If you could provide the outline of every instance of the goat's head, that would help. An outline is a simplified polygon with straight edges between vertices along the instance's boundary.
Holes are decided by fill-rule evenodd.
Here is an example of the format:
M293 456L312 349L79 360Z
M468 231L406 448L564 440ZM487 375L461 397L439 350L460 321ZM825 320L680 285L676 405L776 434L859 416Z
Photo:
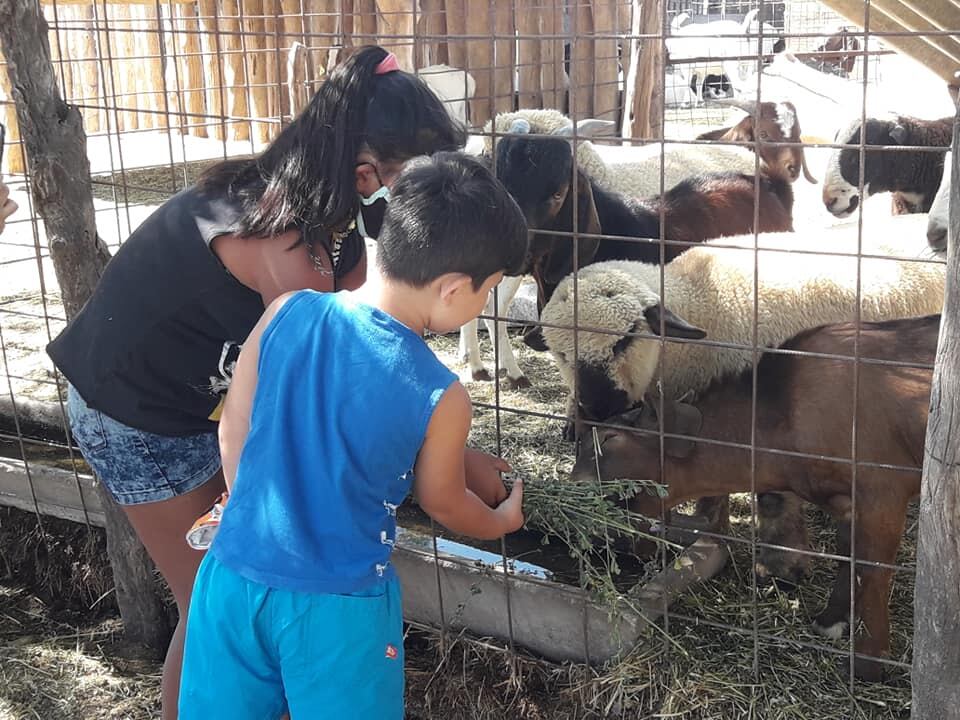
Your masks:
M945 158L943 179L930 209L928 220L927 233L928 245L937 253L943 255L947 252L947 244L949 235L951 180L953 152L948 152Z
M649 393L644 398L642 406L606 419L604 424L620 426L599 428L579 436L577 458L569 478L573 481L608 480L628 478L649 482L648 492L639 493L630 501L631 509L650 518L658 518L660 514L660 491L662 487L660 453L660 432L665 433L663 450L667 460L674 462L686 462L696 451L696 442L690 438L699 435L702 424L702 414L694 405L674 400L663 399L662 421L658 416L661 411L659 394ZM676 435L687 437L669 437Z
M601 232L590 178L583 170L575 167L571 139L575 132L578 136L587 137L603 128L610 128L611 122L590 119L561 127L548 136L530 136L530 124L520 118L512 124L509 134L498 141L496 148L496 175L518 203L533 234L530 245L527 270L534 273L542 289L547 286L552 287L573 270L573 239L567 233L577 232L594 236ZM579 237L576 242L578 265L585 265L592 261L600 241L594 237Z
M720 103L735 106L747 112L746 116L734 126L700 135L697 139L718 139L747 142L761 141L757 150L764 165L771 170L781 173L792 182L798 179L801 171L810 183L817 182L808 169L802 146L779 146L766 143L801 143L801 130L795 106L789 102L758 102L750 100L731 99Z

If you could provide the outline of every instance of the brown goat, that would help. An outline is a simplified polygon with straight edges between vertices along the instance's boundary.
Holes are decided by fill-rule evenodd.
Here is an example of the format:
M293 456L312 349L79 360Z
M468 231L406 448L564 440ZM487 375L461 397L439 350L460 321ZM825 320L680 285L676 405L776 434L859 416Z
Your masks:
M905 525L907 505L919 492L933 361L938 339L939 315L860 325L859 357L913 365L909 366L860 362L857 403L853 397L855 323L834 324L806 331L783 345L784 349L834 356L815 357L766 352L757 369L755 485L751 488L751 463L752 375L713 384L696 405L664 401L664 441L664 463L661 475L658 400L650 397L641 410L616 421L648 432L604 428L598 431L597 443L584 443L572 473L572 478L649 478L668 487L663 510L689 500L733 492L792 492L830 512L838 523L837 555L850 557L852 524L856 553L855 609L864 629L856 631L856 676L873 681L882 677L882 664L860 656L881 658L889 654L889 596L893 565ZM840 637L849 618L850 562L843 560L828 605L815 622L816 630L830 637ZM661 498L642 494L632 500L633 509L649 517L661 517ZM851 455L854 409L856 413L856 493L852 488ZM739 444L745 447L699 443L690 436ZM785 456L781 453L804 453L805 457Z
M762 142L756 148L762 162L769 168L781 171L792 181L797 181L802 168L805 179L812 183L817 182L808 169L802 147L770 145L765 143L801 143L801 132L795 106L789 102L767 102L745 101L734 99L720 103L736 106L749 114L733 126L716 129L697 136L697 140L720 140L732 142Z

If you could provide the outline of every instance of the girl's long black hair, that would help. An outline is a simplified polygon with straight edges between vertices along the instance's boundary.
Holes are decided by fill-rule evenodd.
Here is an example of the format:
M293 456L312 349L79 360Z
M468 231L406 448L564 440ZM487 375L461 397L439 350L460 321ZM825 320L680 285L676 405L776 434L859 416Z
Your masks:
M450 117L441 101L419 77L399 70L376 76L375 71L388 52L377 45L360 48L332 71L301 114L256 158L222 161L205 172L197 184L204 193L223 193L241 204L244 211L237 234L248 237L275 236L295 227L301 230L301 241L327 246L330 231L343 228L358 212L355 172L356 156L362 150L370 150L380 161L395 162L442 150L455 150L466 144L466 129Z

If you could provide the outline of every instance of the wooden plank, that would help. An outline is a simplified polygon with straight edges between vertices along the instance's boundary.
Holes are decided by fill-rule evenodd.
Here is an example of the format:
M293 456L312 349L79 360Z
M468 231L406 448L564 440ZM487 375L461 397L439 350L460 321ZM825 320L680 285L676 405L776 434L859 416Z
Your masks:
M516 24L519 37L518 46L519 88L519 108L538 108L543 102L543 97L541 76L542 72L542 58L541 49L544 43L539 37L541 16L536 7L538 0L518 0Z
M138 21L139 30L134 38L135 47L139 46L143 48L134 52L145 52L148 58L144 61L148 70L145 85L154 91L142 97L146 101L141 107L148 112L141 113L141 118L146 120L147 127L164 128L168 126L168 110L175 112L183 109L183 93L179 93L175 103L168 102L165 94L166 82L163 63L160 50L162 37L160 20L155 5L146 5L138 9L140 17Z
M545 38L541 46L542 68L541 83L544 107L563 110L565 105L566 89L566 82L564 66L564 50L562 6L550 0L534 0L542 17L541 30Z
M263 14L264 8L263 0L244 0L242 5L244 36L241 40L244 44L244 53L248 83L250 116L254 118L265 118L269 116L269 103L267 90L266 47L264 35L265 27ZM253 122L251 130L254 139L260 142L267 142L269 138L269 123Z
M515 0L499 0L495 3L491 3L491 8L494 40L493 44L494 62L493 85L493 104L495 113L510 112L514 110L516 58L515 27L513 7Z
M278 118L282 115L281 106L288 104L283 102L285 94L285 62L278 63L277 44L279 38L278 16L279 12L279 0L263 0L264 48L263 58L266 77L265 81L268 109L266 117L272 118ZM267 126L267 136L268 140L272 138L276 126L271 122Z
M474 36L478 38L465 41L466 51L466 64L462 67L474 76L476 84L475 96L470 102L471 119L474 125L481 126L493 116L493 95L495 90L493 71L493 45L491 7L487 0L464 0L466 19L465 33L469 36Z
M415 0L376 0L377 22L377 33L380 44L395 54L402 69L412 73L416 68L414 57L414 14L412 10Z
M661 85L663 57L662 43L656 40L643 42L640 49L632 111L630 137L646 139L659 139L663 137L662 118L663 89ZM642 34L660 34L663 0L644 0L640 20Z
M98 495L95 490L93 477L86 474L75 474L70 471L33 462L28 464L18 460L0 457L0 504L35 513L37 506L42 514L83 523L88 520L93 524L103 527L105 523L105 515ZM33 501L36 493L36 505Z
M449 57L446 39L446 18L443 0L420 0L420 6L421 10L417 30L420 40L420 55L417 59L418 67L425 67L437 64L449 64Z
M572 40L571 44L569 110L570 116L579 119L593 116L595 105L596 74L595 70L596 52L596 43L593 38L595 31L594 17L592 4L595 0L576 0L571 10L571 24Z
M619 117L620 91L618 53L616 36L623 26L621 15L622 6L619 0L592 0L595 33L599 36L594 42L595 64L594 91L593 95L594 103L593 117L617 121Z
M77 41L76 45L80 60L79 64L80 92L85 104L90 106L102 105L99 67L99 63L104 60L98 57L97 39L94 27L94 12L91 4L78 8L78 20L81 28L77 31ZM105 121L104 112L93 107L88 107L83 113L86 133L98 133Z
M4 123L6 127L5 147L3 155L3 162L6 166L6 172L13 174L21 174L25 172L25 161L20 142L20 135L15 106L13 101L10 82L5 62L0 68L0 99L3 103L4 113Z

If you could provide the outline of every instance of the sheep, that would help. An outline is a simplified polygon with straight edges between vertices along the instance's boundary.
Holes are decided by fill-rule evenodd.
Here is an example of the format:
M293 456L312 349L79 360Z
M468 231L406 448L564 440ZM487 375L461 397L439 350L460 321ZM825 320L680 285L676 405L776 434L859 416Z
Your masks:
M754 236L723 238L691 249L663 267L664 288L660 292L660 266L638 262L612 261L590 265L580 270L576 279L578 326L605 331L572 330L574 307L573 276L563 279L541 313L544 341L572 393L576 379L582 416L599 421L627 410L639 403L655 377L662 354L662 391L668 399L702 391L715 379L743 371L752 363L755 262L759 263L756 340L758 348L775 347L807 327L856 319L858 267L859 271L862 320L875 321L940 312L944 286L944 264L865 256L858 264L856 227L842 226L801 233L772 233L758 236L755 260ZM919 233L919 219L906 216L886 219L881 237L863 237L863 252L905 258L918 254L913 240ZM736 344L746 349L716 347L702 344L665 342L661 351L660 333L667 337L689 338ZM815 251L853 254L824 259Z
M469 72L443 64L439 64L421 68L417 73L444 103L452 118L467 126L469 120L468 109L470 99L474 96L476 88L475 80Z
M652 518L686 500L723 493L791 491L824 508L838 521L837 555L851 557L851 529L858 562L894 565L905 524L908 502L919 493L932 371L939 331L939 315L873 323L827 325L799 333L782 347L786 350L830 355L826 358L765 352L758 364L755 415L752 370L713 383L693 405L664 398L663 422L658 421L659 399L651 396L640 411L616 418L617 424L633 426L650 434L625 429L598 429L595 442L583 443L570 479L646 478L668 486L665 499L641 492L630 501L632 510ZM855 573L855 652L881 659L889 654L889 595L893 570L883 566L858 564ZM849 620L850 561L842 561L828 604L813 624L825 637L840 638ZM866 680L880 680L883 668L880 663L858 656L853 663L856 676ZM859 389L854 407L853 384L855 345L860 357L910 364L902 366L864 363L858 366ZM858 419L856 493L852 486L850 457L854 411ZM751 472L751 430L755 430L755 472ZM787 458L764 449L805 454ZM706 444L692 437L737 444L727 445ZM662 466L659 428L665 432Z
M758 103L752 100L731 100L726 102L745 111L749 114L733 126L708 131L697 136L697 140L719 140L733 142L748 142L761 141L757 149L763 164L768 168L779 167L793 180L798 179L802 167L805 178L812 183L817 182L808 169L802 146L787 147L769 143L801 143L801 130L795 106L788 101Z
M943 177L938 191L931 206L928 218L927 237L930 248L942 255L946 255L949 232L949 222L952 164L952 152L948 152L945 157Z
M866 119L865 131L861 134L861 120L857 118L837 133L836 142L848 145L858 145L863 135L865 145L896 146L921 146L927 148L942 148L941 153L922 150L901 151L866 148L862 192L858 189L860 168L860 147L834 149L828 162L822 192L822 200L828 211L837 217L846 217L855 212L861 200L880 192L894 191L894 214L913 212L928 212L943 175L944 155L952 140L954 117L930 121L902 115L887 117L870 117Z
M660 192L660 146L655 144L645 148L646 156L637 161L615 164L605 162L587 137L610 128L614 123L586 118L576 125L577 166L599 187L616 191L631 197L649 197ZM756 157L746 148L669 145L664 150L664 186L668 188L692 175L727 170L744 173L754 173ZM562 133L565 138L575 131L569 118L555 109L533 110L528 109L499 115L485 125L483 155L492 156L494 127L498 135L507 134L518 119L529 124L531 132L542 134ZM491 377L485 369L481 360L477 335L478 322L474 320L462 327L460 337L460 355L467 363L473 380L485 380ZM505 326L501 322L498 326L500 359L506 371L506 382L510 388L529 387L529 382L520 369L513 354ZM508 306L520 282L507 277L498 288L498 303L502 313ZM484 311L484 315L493 316L492 296ZM488 319L486 323L492 337L495 321ZM654 230L652 237L659 237L659 230Z

